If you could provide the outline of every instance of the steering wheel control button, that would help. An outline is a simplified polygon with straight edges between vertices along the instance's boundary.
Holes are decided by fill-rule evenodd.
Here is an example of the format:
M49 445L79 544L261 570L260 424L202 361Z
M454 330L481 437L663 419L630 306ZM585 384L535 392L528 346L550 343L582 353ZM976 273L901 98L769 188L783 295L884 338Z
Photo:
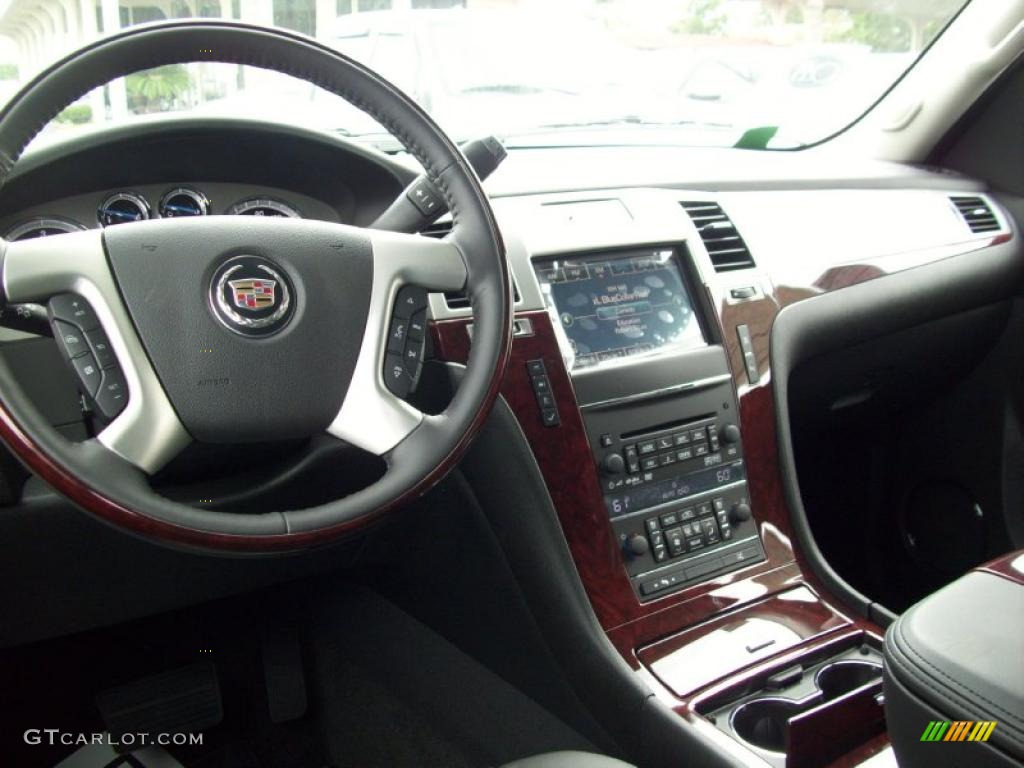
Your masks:
M409 325L409 319L396 316L392 318L388 339L387 352L402 353L405 348Z
M421 310L425 310L427 306L427 291L423 288L418 286L406 285L401 288L397 295L395 305L394 316L397 318L411 319L415 314Z
M424 340L426 333L426 310L423 309L415 313L409 321L408 335L411 340Z
M87 353L73 359L72 364L85 393L91 398L95 397L102 379L102 371L91 353Z
M383 376L387 389L398 398L405 398L411 390L413 381L406 368L403 354L388 353L386 357Z
M210 284L210 304L213 314L226 328L240 335L252 337L265 337L280 331L287 324L294 312L295 298L294 290L283 269L268 259L260 256L244 255L231 258L221 264L214 274Z
M75 326L59 320L53 320L53 326L54 336L61 350L69 360L85 354L90 350L86 341L85 334Z
M86 332L85 336L94 355L101 368L106 369L118 364L116 358L110 346L109 341L102 330L99 329Z
M96 407L102 416L109 421L114 419L124 408L128 399L128 390L125 378L119 366L103 371L102 382L94 398Z
M99 321L92 308L84 298L76 294L61 294L51 298L48 305L50 310L51 317L56 320L61 320L73 324L83 331L93 330L99 327Z
M527 370L541 413L541 421L545 427L554 427L560 425L560 418L551 388L545 365L542 359L527 360Z
M443 210L440 197L434 185L428 179L424 178L412 186L407 192L407 197L420 212L424 217L431 217L440 210Z
M404 358L406 369L415 384L418 377L423 360L424 350L424 343L422 339L417 341L410 338L406 342Z

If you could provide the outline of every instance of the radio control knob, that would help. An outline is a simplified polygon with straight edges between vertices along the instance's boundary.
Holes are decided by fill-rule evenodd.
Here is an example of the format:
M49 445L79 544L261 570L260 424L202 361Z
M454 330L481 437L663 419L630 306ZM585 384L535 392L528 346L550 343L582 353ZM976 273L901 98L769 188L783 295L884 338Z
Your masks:
M741 436L740 429L734 424L728 424L723 427L722 433L722 437L725 442L731 444L739 442Z
M645 536L641 534L633 534L627 538L624 547L626 554L635 557L642 556L648 552L650 548L649 542Z
M601 466L604 473L608 475L613 475L622 474L626 469L625 461L622 455L618 453L609 453L602 458Z
M731 509L729 515L731 522L735 525L750 520L752 516L752 510L748 503L741 502L734 505Z

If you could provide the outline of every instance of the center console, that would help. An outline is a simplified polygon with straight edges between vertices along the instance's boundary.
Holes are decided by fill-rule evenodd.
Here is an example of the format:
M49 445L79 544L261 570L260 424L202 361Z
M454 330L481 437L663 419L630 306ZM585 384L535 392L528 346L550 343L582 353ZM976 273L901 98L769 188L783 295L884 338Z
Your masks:
M637 248L565 255L535 263L536 273L566 367L570 372L599 480L604 507L616 541L621 546L626 571L638 599L644 602L765 559L748 492L737 405L726 353L715 340L705 305L695 299L693 273L682 248L668 244Z

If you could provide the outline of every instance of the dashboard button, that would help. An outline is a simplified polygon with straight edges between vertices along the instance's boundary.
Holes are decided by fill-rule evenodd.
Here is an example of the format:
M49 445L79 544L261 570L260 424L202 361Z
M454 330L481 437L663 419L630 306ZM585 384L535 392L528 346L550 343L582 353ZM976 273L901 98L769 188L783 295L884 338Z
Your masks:
M70 359L86 354L89 350L84 333L75 326L59 320L53 320L54 335L63 353Z
M656 469L659 465L659 461L657 456L650 456L643 459L641 465L644 470L651 470Z
M556 409L552 408L553 409L544 409L541 413L542 423L547 427L553 427L559 425L560 421L558 413Z
M553 397L550 393L537 394L537 400L541 409L551 409L555 408L555 402Z
M122 411L128 400L128 390L125 378L119 366L104 370L101 385L95 397L96 407L107 420L112 420Z
M102 378L102 372L91 352L72 359L72 364L86 393L90 398L95 397Z
M648 518L645 522L645 526L649 532L654 532L659 530L659 522L657 518Z
M704 428L697 429L691 430L691 438L694 442L707 440L706 439L707 436Z
M676 433L673 437L674 442L677 446L681 445L685 445L689 444L690 440L690 436L688 432L682 432L680 433Z
M85 335L100 367L105 369L113 366L117 364L117 360L110 346L109 340L101 329L97 329L92 331L88 331Z
M657 446L659 450L669 449L673 447L673 440L671 436L667 437L658 438L656 442Z
M657 449L656 442L652 440L653 441L645 441L638 444L637 449L640 455L645 455L656 452Z
M690 448L683 449L679 449L676 453L677 461L685 461L693 458L693 450Z
M660 517L661 525L666 528L674 526L678 524L679 518L676 512L669 512L661 515Z
M84 298L75 294L62 294L49 299L49 309L53 318L69 322L84 331L92 330L99 327L99 321L92 308Z
M667 542L670 555L674 557L679 555L686 551L686 545L681 528L674 528L665 532Z
M538 377L547 375L545 365L542 359L533 359L527 361L527 366L528 372L531 377Z
M539 395L545 393L550 393L551 389L550 382L546 376L537 376L532 379L532 385L535 392Z
M667 549L664 544L658 544L653 547L652 551L655 562L662 562L667 559L668 555Z

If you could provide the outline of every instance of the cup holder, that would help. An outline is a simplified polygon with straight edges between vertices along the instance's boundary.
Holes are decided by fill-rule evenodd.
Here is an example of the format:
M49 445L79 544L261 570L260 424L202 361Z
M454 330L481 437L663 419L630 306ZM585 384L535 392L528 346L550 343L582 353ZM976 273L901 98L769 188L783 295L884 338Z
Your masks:
M882 676L882 667L875 663L856 660L840 660L826 665L819 670L816 676L815 681L824 701L835 699L866 684L879 680Z
M882 666L876 663L857 660L839 660L827 664L819 669L814 678L815 691L799 699L773 697L757 698L741 705L732 712L731 726L734 733L745 741L763 750L782 754L786 751L787 734L790 719L821 704L838 698L867 684L882 679Z
M736 709L732 717L732 728L740 738L762 749L783 754L786 748L786 735L789 719L801 711L802 707L795 702L776 698L765 698L749 702Z

